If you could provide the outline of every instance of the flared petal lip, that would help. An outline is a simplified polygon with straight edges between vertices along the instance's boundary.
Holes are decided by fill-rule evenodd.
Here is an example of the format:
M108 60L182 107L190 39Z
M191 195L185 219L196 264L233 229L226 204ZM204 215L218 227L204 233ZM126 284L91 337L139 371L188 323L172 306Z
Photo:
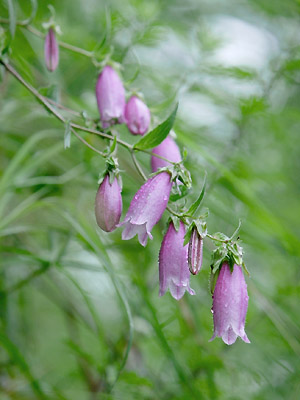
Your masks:
M179 288L183 288L185 289L182 293L182 295L176 297L175 296L176 300L180 300L182 298L186 291L188 291L190 295L194 295L196 294L194 290L189 286L189 282L185 283L175 283L173 279L172 279L168 281L163 288L160 288L159 293L159 295L160 297L164 295L167 291L169 289L173 297L174 297L171 290L171 286Z
M135 230L134 234L132 235L125 236L124 233L126 228L123 230L122 235L122 239L125 240L129 240L135 236L136 235L138 235L138 239L141 245L144 247L146 246L148 237L149 237L152 241L153 237L147 226L147 222L139 224L132 222L132 218L130 217L129 217L117 225L117 227L120 227L126 225L128 226L128 224L132 226L133 230ZM138 229L143 227L144 225L144 233L142 234L140 229Z
M245 343L251 343L246 334L245 331L241 332L237 332L233 329L231 325L227 327L222 333L215 329L213 335L209 340L209 342L213 341L216 337L220 337L227 345L230 345L234 343L239 336ZM228 335L230 330L236 335L236 338L234 340L230 340Z

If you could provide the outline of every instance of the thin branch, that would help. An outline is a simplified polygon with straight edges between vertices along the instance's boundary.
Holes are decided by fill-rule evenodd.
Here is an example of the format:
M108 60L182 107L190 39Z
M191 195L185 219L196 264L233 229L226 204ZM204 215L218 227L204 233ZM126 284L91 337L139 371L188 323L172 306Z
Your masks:
M138 172L144 181L148 180L147 179L147 178L142 169L142 168L137 160L135 155L133 151L131 151L131 156L134 164Z
M58 41L59 46L73 52L84 56L90 58L94 57L94 52L83 49L76 46L74 46L62 41ZM17 21L16 24L17 25L27 30L36 36L40 38L44 39L46 35L42 32L28 24L28 21L30 22L29 20L25 20L23 21ZM5 24L9 24L9 20L4 18L0 18L0 23Z

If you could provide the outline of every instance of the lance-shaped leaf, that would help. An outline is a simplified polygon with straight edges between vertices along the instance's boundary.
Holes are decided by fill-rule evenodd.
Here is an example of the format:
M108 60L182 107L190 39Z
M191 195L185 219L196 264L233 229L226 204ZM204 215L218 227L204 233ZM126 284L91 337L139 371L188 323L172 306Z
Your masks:
M191 205L187 212L187 215L189 215L193 216L199 207L203 199L205 193L206 185L206 178L207 174L205 173L204 181L202 189L199 196L195 202Z
M134 149L138 149L143 150L156 147L157 146L166 138L172 128L174 124L177 111L178 107L178 103L174 110L171 114L163 123L159 125L145 136L141 139L134 145Z

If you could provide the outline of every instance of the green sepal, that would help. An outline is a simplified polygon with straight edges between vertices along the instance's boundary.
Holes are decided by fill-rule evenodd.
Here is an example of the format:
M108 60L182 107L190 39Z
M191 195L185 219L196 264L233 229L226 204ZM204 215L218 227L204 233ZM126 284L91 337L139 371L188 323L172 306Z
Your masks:
M217 280L218 277L220 272L220 269L216 269L218 270L214 273L212 269L211 271L209 283L210 289L211 294L213 295L215 288L215 287Z
M120 187L122 188L122 179L121 179L119 166L117 158L113 157L107 157L106 160L106 166L105 170L101 173L99 175L98 184L101 184L108 173L109 177L109 181L111 185L116 177L117 179Z
M176 183L172 186L172 190L169 198L171 202L175 202L181 199L186 196L189 192L189 190L186 186L182 185L177 185Z
M172 222L174 227L177 233L179 231L180 225L180 218L174 215L171 215L168 222L170 222L168 223Z
M242 262L242 267L247 276L250 277L250 273L245 264L245 262Z
M212 261L211 263L212 271L214 274L218 270L221 265L225 260L227 256L227 249L225 244L221 244L223 245L217 247L212 253Z
M195 222L193 221L189 226L184 237L184 242L183 244L184 246L189 243L193 229L195 226Z

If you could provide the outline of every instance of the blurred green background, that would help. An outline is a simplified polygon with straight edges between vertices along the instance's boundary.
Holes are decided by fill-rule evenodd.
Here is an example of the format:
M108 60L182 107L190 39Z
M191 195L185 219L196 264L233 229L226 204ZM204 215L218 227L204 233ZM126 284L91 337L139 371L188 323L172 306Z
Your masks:
M188 152L186 164L193 177L192 200L198 195L206 170L208 174L208 188L204 204L210 211L208 226L210 232L221 231L230 236L242 218L240 236L244 245L246 263L251 275L247 280L250 299L246 328L251 345L238 341L229 348L219 339L209 343L212 332L211 298L208 286L211 243L205 242L203 272L190 280L197 296L187 296L177 303L169 294L158 298L158 253L167 216L153 230L154 238L144 250L135 239L122 243L120 230L106 235L97 227L93 212L98 176L105 164L101 158L72 136L71 149L64 150L64 127L40 105L28 91L2 69L0 88L0 235L1 239L0 302L0 399L65 399L72 400L99 399L253 399L300 399L300 325L299 321L300 189L299 179L300 155L300 0L209 0L174 0L58 1L40 1L31 26L40 30L50 16L47 6L50 2L56 10L56 19L62 30L61 40L90 51L98 47L97 54L101 58L114 46L113 59L123 65L123 77L127 88L139 88L151 109L154 125L167 117L178 99L179 107L175 130L180 147ZM99 117L94 93L97 71L90 58L60 47L60 67L52 74L45 69L42 39L19 26L11 43L10 63L37 89L51 86L47 93L64 105L95 118ZM142 183L126 150L119 148L119 160L122 171L124 211L128 208L132 196ZM25 20L31 12L31 1L13 1L17 20ZM88 143L103 150L107 144L99 138L81 133ZM144 170L150 173L150 156L137 154ZM0 0L0 17L8 19L8 2ZM121 126L121 137L132 143L136 140ZM128 361L123 366L128 349Z

